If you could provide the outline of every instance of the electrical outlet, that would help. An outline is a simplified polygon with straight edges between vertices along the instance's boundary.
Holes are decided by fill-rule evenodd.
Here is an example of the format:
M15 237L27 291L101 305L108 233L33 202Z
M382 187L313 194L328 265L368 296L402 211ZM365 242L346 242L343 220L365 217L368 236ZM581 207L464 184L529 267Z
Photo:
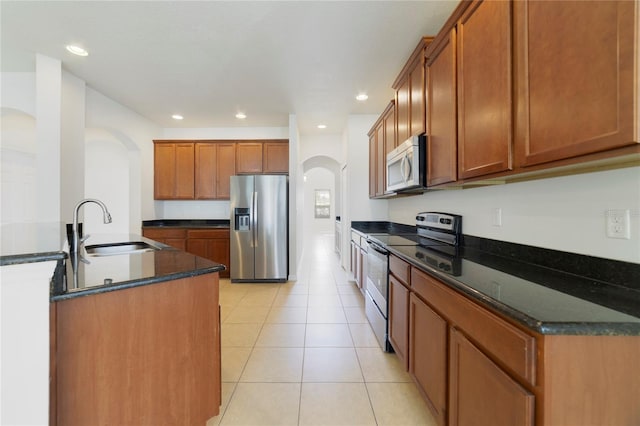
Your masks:
M608 210L605 215L606 217L606 232L608 238L630 239L630 211L628 210Z
M501 208L496 208L492 209L492 222L493 226L500 227L502 226L502 212Z

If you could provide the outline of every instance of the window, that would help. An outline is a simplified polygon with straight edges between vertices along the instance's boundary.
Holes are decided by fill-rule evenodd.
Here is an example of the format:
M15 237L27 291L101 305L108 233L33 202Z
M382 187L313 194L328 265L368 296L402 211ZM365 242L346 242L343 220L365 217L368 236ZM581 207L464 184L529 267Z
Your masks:
M330 207L331 201L330 190L315 190L315 218L330 218Z

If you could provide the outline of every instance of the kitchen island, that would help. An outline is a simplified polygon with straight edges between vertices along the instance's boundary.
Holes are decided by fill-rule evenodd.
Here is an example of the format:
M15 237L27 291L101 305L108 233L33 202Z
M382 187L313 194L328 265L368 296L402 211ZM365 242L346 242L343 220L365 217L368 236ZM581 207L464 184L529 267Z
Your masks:
M58 265L42 292L49 308L46 317L49 321L49 375L39 382L49 383L49 425L100 424L139 425L172 424L205 424L208 419L218 414L221 396L220 359L220 333L218 291L218 273L225 269L224 265L186 253L137 235L93 235L85 244L91 245L124 241L138 241L150 244L155 250L108 256L88 256L89 263L78 262L78 269L74 270L63 247L65 237L60 237L58 251L10 253L2 257L3 268L12 267L44 261L56 261ZM14 326L19 334L22 326Z

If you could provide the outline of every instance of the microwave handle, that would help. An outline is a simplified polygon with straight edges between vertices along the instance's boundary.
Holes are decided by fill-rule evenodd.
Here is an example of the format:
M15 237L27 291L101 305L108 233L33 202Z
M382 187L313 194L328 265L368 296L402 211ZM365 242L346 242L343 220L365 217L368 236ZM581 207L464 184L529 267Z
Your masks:
M405 155L402 160L401 165L401 172L404 182L407 183L411 173L411 165L407 155Z

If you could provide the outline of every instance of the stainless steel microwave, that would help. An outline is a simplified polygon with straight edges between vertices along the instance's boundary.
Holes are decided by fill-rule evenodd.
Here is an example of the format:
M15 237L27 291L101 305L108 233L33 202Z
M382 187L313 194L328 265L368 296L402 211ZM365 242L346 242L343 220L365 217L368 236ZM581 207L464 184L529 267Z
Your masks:
M419 136L414 136L406 140L387 155L387 191L400 192L414 190L426 189L426 137L423 135Z

